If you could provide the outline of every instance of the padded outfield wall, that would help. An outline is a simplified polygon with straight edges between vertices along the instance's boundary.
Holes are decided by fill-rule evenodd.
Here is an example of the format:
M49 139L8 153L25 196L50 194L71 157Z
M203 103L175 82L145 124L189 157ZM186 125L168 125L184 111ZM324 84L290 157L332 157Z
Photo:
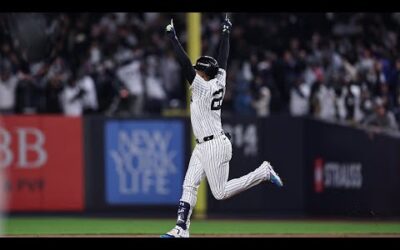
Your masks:
M182 188L182 184L191 153L190 120L186 118L153 118L121 119L98 116L75 118L51 116L5 116L0 129L1 166L7 174L6 181L2 183L2 195L7 198L6 213L46 213L51 212L125 214L136 216L174 216ZM207 190L207 214L211 216L232 216L236 217L265 216L317 215L322 216L337 215L360 216L379 215L383 216L400 215L400 141L398 137L381 134L370 134L365 130L303 118L279 116L262 119L247 117L227 117L223 119L224 129L232 134L233 155L229 178L236 178L253 170L264 160L270 161L284 180L285 187L281 189L264 183L228 200L218 201L213 198L211 192Z

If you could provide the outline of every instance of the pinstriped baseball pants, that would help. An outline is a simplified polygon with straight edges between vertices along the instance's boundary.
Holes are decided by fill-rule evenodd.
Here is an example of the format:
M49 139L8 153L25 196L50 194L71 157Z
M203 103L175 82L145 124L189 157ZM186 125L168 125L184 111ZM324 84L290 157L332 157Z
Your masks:
M230 141L224 134L214 139L196 145L196 146L192 154L184 181L183 186L183 192L181 200L189 203L192 210L196 203L197 199L197 191L201 181L206 176L213 195L217 200L221 200L229 198L266 180L267 176L267 168L261 166L244 176L234 179L228 181L229 173L229 162L232 157L232 145ZM190 210L189 217L191 212Z

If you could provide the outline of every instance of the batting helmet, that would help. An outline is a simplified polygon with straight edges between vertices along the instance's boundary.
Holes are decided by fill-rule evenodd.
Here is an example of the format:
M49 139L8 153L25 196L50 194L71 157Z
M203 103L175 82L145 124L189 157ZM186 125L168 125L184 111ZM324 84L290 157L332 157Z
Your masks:
M212 79L217 75L219 66L217 60L212 57L208 56L202 56L197 60L195 65L194 66L195 69L198 70L205 72L206 75L211 79Z

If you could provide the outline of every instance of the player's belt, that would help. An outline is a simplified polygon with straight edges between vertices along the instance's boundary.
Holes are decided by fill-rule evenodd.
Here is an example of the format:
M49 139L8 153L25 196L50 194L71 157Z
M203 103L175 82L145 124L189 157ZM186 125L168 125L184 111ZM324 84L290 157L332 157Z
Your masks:
M231 135L228 133L226 133L222 131L221 133L217 135L213 135L207 136L202 139L198 140L200 139L196 139L196 142L199 144L204 142L209 141L215 138L216 138L221 135L224 135L228 137L228 139L231 139Z

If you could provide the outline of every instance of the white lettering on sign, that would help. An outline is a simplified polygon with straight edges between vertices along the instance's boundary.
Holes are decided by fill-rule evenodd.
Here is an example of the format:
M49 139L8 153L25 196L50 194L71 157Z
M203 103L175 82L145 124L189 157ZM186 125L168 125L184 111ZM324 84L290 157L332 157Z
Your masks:
M17 128L17 132L19 144L19 149L18 166L22 168L37 168L42 166L47 160L47 153L44 149L45 137L43 133L39 129L33 128ZM35 152L37 156L35 161L28 162L28 152ZM30 145L28 142L28 136L31 135L36 139Z
M243 154L246 156L253 156L257 155L258 149L258 141L257 128L255 124L235 124L237 125L224 124L223 127L225 132L231 133L232 137L232 145L237 148L242 149L243 149Z
M7 167L7 166L11 165L13 158L13 154L11 148L10 149L11 143L11 134L5 129L1 127L0 128L0 167L3 168Z
M324 167L324 186L328 188L335 188L356 189L360 189L362 186L363 177L362 179L362 167L361 163L347 163L327 162Z
M119 191L123 194L131 194L156 192L156 194L165 195L169 193L167 175L171 173L177 173L177 168L173 161L178 152L172 150L168 150L172 137L171 133L159 131L133 130L130 134L126 131L120 131L118 134L118 149L110 152L111 157L115 164L116 171L119 178Z
M15 138L13 138L12 133L6 129L0 126L0 167L4 168L8 167L14 163L13 161L16 160L15 165L18 168L30 169L33 168L39 168L46 164L48 156L45 147L45 141L46 139L44 133L40 130L36 128L30 127L22 127L16 128L15 133ZM27 158L30 152L34 153L35 156L34 159ZM12 152L12 143L16 143L16 152ZM29 138L33 138L30 141Z

